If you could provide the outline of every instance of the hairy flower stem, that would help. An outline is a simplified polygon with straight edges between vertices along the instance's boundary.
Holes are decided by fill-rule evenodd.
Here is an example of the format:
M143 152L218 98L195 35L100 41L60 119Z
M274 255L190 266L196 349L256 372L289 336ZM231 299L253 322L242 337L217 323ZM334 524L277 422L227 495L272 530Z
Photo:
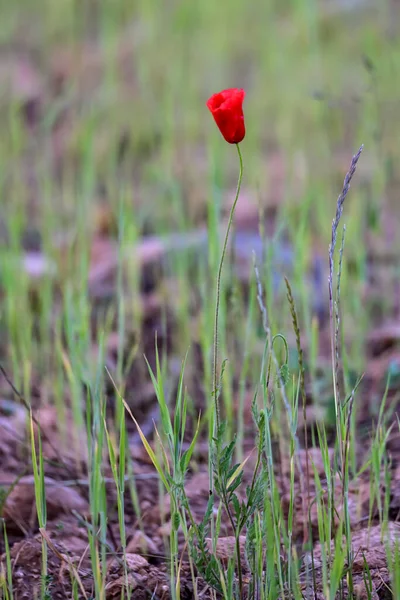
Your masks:
M216 301L215 310L214 333L213 356L213 392L215 407L216 428L219 429L220 423L220 417L219 396L217 372L218 350L218 326L220 299L221 283L222 270L228 242L229 235L233 219L235 209L239 196L242 181L243 171L243 163L242 156L239 144L236 145L240 163L240 168L235 199L231 209L222 252L218 270L216 285Z

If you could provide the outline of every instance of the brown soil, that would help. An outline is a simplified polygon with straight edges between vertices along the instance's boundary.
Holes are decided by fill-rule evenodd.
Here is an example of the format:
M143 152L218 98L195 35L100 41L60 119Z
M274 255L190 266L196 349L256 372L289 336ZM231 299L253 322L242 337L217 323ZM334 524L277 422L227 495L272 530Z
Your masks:
M59 428L56 409L51 406L41 406L39 381L34 419L40 423L46 472L47 526L45 531L39 531L36 515L34 485L30 462L30 450L26 427L26 410L16 395L10 395L10 383L4 376L0 381L1 398L0 407L0 485L3 492L1 514L5 521L11 552L14 593L16 600L33 598L40 590L42 541L48 544L48 587L52 598L72 598L72 580L78 587L77 596L91 598L94 592L86 523L89 513L86 438L84 431L78 433L72 426L72 418L67 405L66 420L71 426ZM154 470L140 442L137 432L129 423L130 446L141 517L139 521L128 492L126 496L126 509L128 582L134 598L169 598L169 563L165 542L171 532L169 496L159 497L159 484ZM368 598L363 572L366 561L371 577L370 598L377 599L391 598L384 536L378 524L376 509L372 508L372 527L367 526L370 513L369 474L368 470L351 483L349 501L354 559L352 567L357 598ZM389 365L398 359L398 326L384 326L371 331L368 342L370 356L360 397L370 400L371 390L382 395L385 374ZM105 461L104 472L107 483L107 496L109 520L107 531L108 555L106 583L107 598L119 598L125 582L121 560L115 489L109 466ZM186 491L196 518L202 518L209 496L209 482L207 470L207 442L200 439L192 470L186 482ZM400 437L394 428L387 443L392 465L389 535L391 542L399 538L399 527L396 523L400 508L399 496L400 478ZM133 371L139 392L136 396L139 400L134 409L147 436L152 436L154 419L158 419L154 392L138 366L134 364ZM314 576L310 565L311 557L307 554L302 555L302 578L305 598L310 596L314 578L317 586L316 598L325 598L322 580L316 507L312 506L310 513L314 543ZM293 535L300 548L307 516L304 512L302 477L306 466L306 454L302 449L298 456L295 477L296 500ZM211 590L199 576L193 582L182 537L180 548L183 553L181 585L181 598L193 598L193 584L202 598L212 598ZM287 456L279 448L277 477L285 516L289 508L289 466ZM216 554L225 562L235 552L231 529L223 524ZM358 450L360 465L369 447L368 432L372 422L367 412L360 411L359 425L368 434L360 435ZM253 463L251 421L248 412L245 445L251 455L245 467L245 480L250 477ZM145 337L150 340L160 314L160 305L156 302L150 310L152 315L145 323ZM312 447L309 452L310 463L323 481L324 471L320 451ZM341 513L341 481L337 480L337 518ZM311 502L315 496L316 488L311 474L309 484ZM318 419L310 403L308 420ZM392 399L396 402L396 388L389 392L389 407ZM112 361L114 349L111 337L108 360ZM196 378L192 372L192 385L197 387ZM0 552L4 552L4 539L0 547ZM4 553L1 565L6 569ZM150 356L152 351L149 343L147 350ZM244 538L240 544L244 552ZM348 595L344 585L343 596Z

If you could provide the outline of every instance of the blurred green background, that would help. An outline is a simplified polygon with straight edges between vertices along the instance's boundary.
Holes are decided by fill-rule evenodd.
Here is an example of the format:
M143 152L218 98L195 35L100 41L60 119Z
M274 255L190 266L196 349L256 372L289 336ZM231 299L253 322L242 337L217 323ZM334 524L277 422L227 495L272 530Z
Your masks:
M0 369L0 468L8 476L0 486L0 518L9 496L22 501L15 506L17 538L10 538L15 562L6 562L9 589L13 570L20 585L30 584L31 550L22 572L18 541L33 530L35 500L41 529L46 528L44 466L46 477L87 485L90 510L57 510L48 528L53 540L81 537L82 553L72 544L71 553L93 578L90 595L104 598L112 568L108 529L113 526L125 554L124 484L130 496L126 525L127 536L145 527L133 552L148 548L157 564L170 563L172 588L180 589L182 561L178 554L178 528L188 523L181 493L186 475L201 511L210 499L210 479L200 486L196 478L208 461L220 498L235 488L247 458L255 459L255 420L268 466L253 473L266 489L248 496L257 512L243 520L242 504L233 512L257 542L258 587L269 597L283 597L299 554L292 544L292 518L306 530L315 508L320 542L328 544L337 515L345 514L347 539L329 569L331 550L323 558L324 598L344 568L349 586L350 542L345 503L358 508L356 521L371 524L376 501L382 526L399 514L390 494L390 468L398 481L398 432L392 416L398 405L400 286L399 192L400 188L400 1L388 0L2 0L0 16ZM216 276L227 217L234 198L239 166L236 149L224 141L205 105L211 94L230 87L245 88L246 136L242 143L244 177L222 279L217 373L222 373L221 413L239 464L228 473L229 453L212 442L214 404L212 375ZM346 226L337 331L328 313L328 250L337 199L352 158L363 143L364 147L344 208L336 251L335 275L338 268L343 222ZM303 476L296 457L309 431L310 445L321 446L320 472L313 463L313 502L299 510ZM171 502L165 500L162 473L157 477L141 444L146 437L162 465L171 449ZM41 474L34 470L34 487L15 487L36 462L35 441L42 436L37 452ZM375 571L382 591L381 566L385 551L377 546L379 569L365 561L365 587ZM183 452L199 421L200 428L189 472ZM54 584L72 572L72 561L51 572ZM346 458L359 496L349 500ZM214 514L217 536L228 520L219 506ZM308 550L303 570L308 582L296 597L306 594L311 573ZM257 394L265 409L261 420L251 410ZM393 552L386 571L398 574L398 553ZM341 409L334 403L333 371L337 377ZM123 396L142 430L124 414ZM8 599L4 568L0 570L0 590ZM143 354L158 376L155 390ZM72 488L60 487L60 509ZM48 584L45 551L41 582ZM343 490L342 504L336 504L334 488ZM233 586L233 562L228 562L227 578ZM289 278L294 301L288 297L284 277ZM256 250L259 278L255 276L252 250ZM158 539L155 556L147 532ZM331 321L337 346L331 354ZM179 373L187 352L183 387ZM385 450L393 433L393 456ZM157 593L169 592L156 580ZM388 398L382 393L389 373ZM156 369L155 342L161 357ZM82 562L91 556L91 572ZM304 365L304 389L299 373Z

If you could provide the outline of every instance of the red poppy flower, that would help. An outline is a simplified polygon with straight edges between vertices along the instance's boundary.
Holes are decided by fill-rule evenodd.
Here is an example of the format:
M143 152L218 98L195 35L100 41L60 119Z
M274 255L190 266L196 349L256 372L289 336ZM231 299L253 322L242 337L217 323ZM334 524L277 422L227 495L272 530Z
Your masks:
M231 88L217 93L210 97L207 102L207 106L212 114L217 125L226 141L232 144L237 144L241 142L245 135L245 128L243 110L242 106L245 95L244 89Z

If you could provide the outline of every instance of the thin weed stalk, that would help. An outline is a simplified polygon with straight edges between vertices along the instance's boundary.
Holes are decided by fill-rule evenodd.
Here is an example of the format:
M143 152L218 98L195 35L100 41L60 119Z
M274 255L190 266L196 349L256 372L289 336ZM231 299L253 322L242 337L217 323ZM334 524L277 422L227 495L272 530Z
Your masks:
M254 269L257 288L257 299L262 317L263 330L266 334L269 351L269 363L267 375L267 389L270 383L270 375L269 375L271 360L273 361L278 377L279 388L282 400L286 411L289 427L294 445L294 452L297 462L299 472L303 498L306 498L304 487L304 477L302 464L300 458L300 444L297 432L297 411L294 413L287 397L285 384L286 384L282 369L279 365L277 357L274 348L274 342L277 336L273 337L269 323L266 305L263 300L263 293L259 270L254 256ZM284 341L286 352L286 359L284 365L287 369L288 354L287 353L287 344L284 337L278 334ZM306 523L305 522L303 535L305 540L307 538Z
M363 147L362 145L352 159L350 168L345 177L343 187L337 201L336 213L332 223L331 243L329 247L329 275L328 279L331 338L331 356L337 437L342 483L342 493L344 517L344 531L346 538L346 546L348 570L348 583L350 598L353 594L351 533L348 498L349 478L349 468L348 461L350 441L350 430L354 399L354 391L351 395L348 402L341 404L339 379L340 373L340 343L339 339L340 325L340 287L344 248L345 228L343 232L339 256L339 267L337 277L336 293L333 295L334 263L335 253L338 229L343 211L344 202L350 188L350 184L355 172ZM338 555L339 549L337 549L332 567L334 572L336 566L338 569L339 559ZM332 485L332 511L335 503L334 485ZM334 580L331 576L331 594ZM332 484L336 478L333 472ZM340 579L335 582L340 586Z
M126 592L129 596L128 573L126 555L126 538L125 515L124 499L125 487L125 456L127 441L126 437L125 416L125 412L123 408L122 402L120 402L121 406L119 410L120 414L120 421L118 434L119 436L118 453L116 450L108 430L105 416L103 417L104 427L107 443L109 455L109 459L113 477L117 493L117 506L119 527L125 583Z
M219 388L218 383L218 327L220 303L221 285L221 280L223 265L229 237L230 230L232 225L235 208L239 197L243 174L243 161L239 143L236 144L239 160L240 167L238 180L235 198L229 216L227 228L224 240L222 252L217 273L216 288L215 316L214 323L213 363L213 391L215 410L216 429L218 430L220 426Z
M6 567L5 572L0 573L0 580L2 580L2 585L4 592L6 600L13 600L13 590L12 571L12 567L10 550L6 527L5 521L3 521L3 532L5 552L5 557ZM3 567L3 563L1 563L1 567Z
M100 342L97 370L95 378L93 383L88 391L86 404L87 420L87 434L89 453L89 466L90 478L89 491L91 522L87 524L87 528L96 599L105 600L106 555L107 541L107 507L106 492L102 469L105 431L104 427L105 409L105 404L103 396L103 386L102 367L104 359L103 354L103 344Z
M45 529L47 521L47 511L45 485L43 457L40 429L38 429L38 453L36 447L34 428L34 424L32 416L32 411L30 411L30 426L31 448L31 453L33 469L36 509L40 529ZM46 540L42 536L42 567L41 596L43 600L48 597L48 570L47 559L48 557Z
M304 515L309 514L310 500L310 486L309 488L310 477L308 443L306 396L303 356L303 352L301 344L300 330L298 322L297 314L290 284L287 278L285 276L285 281L287 292L287 298L289 303L292 319L292 323L295 334L298 357L298 361L300 376L300 391L302 400L302 404L304 427L304 441L306 457L306 486L307 496L303 495ZM306 542L308 538L306 526L306 521L304 524L304 542Z
M242 462L243 458L244 428L244 415L246 391L246 385L251 365L251 351L250 353L252 328L254 325L254 321L255 303L257 291L255 285L251 285L248 310L245 329L243 355L243 363L240 375L239 392L239 402L238 411L239 413L237 427L237 460Z
M329 274L328 278L329 298L329 304L331 331L331 351L332 367L333 383L336 423L341 458L343 463L343 449L342 445L343 437L340 398L338 391L338 377L337 366L339 361L336 355L337 348L336 321L334 307L333 281L334 277L334 258L336 246L338 228L343 211L344 202L349 191L352 178L353 178L363 147L362 145L354 156L353 156L349 170L345 177L343 187L337 201L336 213L332 223L332 227L331 242L329 248Z

